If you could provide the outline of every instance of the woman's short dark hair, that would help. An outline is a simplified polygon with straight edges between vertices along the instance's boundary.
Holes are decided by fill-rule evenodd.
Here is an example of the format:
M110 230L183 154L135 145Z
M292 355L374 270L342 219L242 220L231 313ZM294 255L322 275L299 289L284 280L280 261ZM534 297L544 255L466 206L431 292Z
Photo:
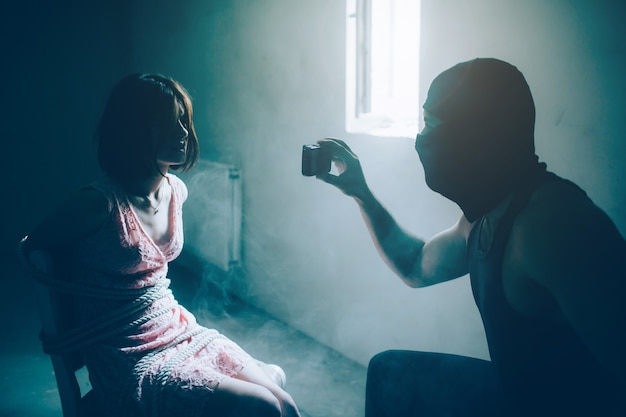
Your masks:
M157 168L156 163L157 144L154 139L154 129L165 120L172 117L174 106L179 105L183 107L184 113L181 120L188 132L187 154L185 162L171 169L186 171L196 164L199 157L199 144L193 124L193 115L190 95L181 84L171 78L156 74L132 74L119 81L111 91L97 129L96 136L98 151L98 162L105 173L117 180L130 180L150 177Z

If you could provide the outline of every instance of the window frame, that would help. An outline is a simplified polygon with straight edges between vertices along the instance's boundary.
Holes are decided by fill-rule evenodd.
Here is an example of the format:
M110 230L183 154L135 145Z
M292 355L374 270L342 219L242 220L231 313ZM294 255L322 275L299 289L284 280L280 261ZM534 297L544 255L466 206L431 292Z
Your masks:
M372 73L374 65L372 52L373 20L373 2L378 0L346 0L347 17L346 22L346 131L350 133L360 133L377 136L405 137L414 138L421 124L419 120L419 32L418 26L415 40L415 87L412 98L415 102L415 107L410 116L415 120L407 121L406 117L402 120L398 114L372 111L375 98L372 89ZM398 52L394 42L390 46L391 52L389 65L393 65L398 58L393 54ZM392 12L397 0L384 0ZM420 0L409 0L417 3L416 7L418 11L417 21L419 22ZM389 25L389 37L393 39L393 25ZM395 81L390 74L387 82Z

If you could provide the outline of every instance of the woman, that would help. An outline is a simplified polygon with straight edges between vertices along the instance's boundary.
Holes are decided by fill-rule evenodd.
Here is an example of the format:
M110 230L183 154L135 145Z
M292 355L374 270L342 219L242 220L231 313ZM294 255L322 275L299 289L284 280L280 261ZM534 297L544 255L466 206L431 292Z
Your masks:
M70 276L82 296L76 298L79 336L48 344L48 350L80 349L90 374L91 383L101 405L110 415L209 416L300 416L291 396L261 370L260 365L237 345L216 331L198 325L193 315L177 303L169 289L168 263L178 256L182 248L182 205L187 196L186 186L170 170L189 170L199 157L199 147L192 119L192 107L189 95L178 82L160 75L136 74L122 79L112 90L97 129L98 159L106 177L79 190L74 197L48 218L22 242L23 254L38 250L63 253L67 259Z

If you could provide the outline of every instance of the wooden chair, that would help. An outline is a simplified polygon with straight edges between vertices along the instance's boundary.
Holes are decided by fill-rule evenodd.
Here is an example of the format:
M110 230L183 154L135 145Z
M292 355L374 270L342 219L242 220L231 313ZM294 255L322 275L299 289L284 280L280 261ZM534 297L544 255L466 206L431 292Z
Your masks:
M50 354L61 402L64 417L94 417L98 415L96 401L88 383L79 384L78 371L86 373L81 355L75 352L60 354ZM72 308L71 295L66 295L58 292L33 277L33 289L41 323L41 338L54 338L65 332L72 325ZM56 266L54 257L50 254L42 251L32 251L26 261L33 267L48 276L55 276L59 278L55 273ZM83 391L85 395L81 394L81 386Z

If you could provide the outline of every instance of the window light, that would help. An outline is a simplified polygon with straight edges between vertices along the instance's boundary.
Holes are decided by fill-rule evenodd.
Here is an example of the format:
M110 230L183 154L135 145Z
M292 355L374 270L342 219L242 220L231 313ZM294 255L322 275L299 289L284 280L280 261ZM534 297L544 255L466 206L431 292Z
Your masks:
M419 78L419 46L420 0L347 0L346 121L346 131L383 136L399 136L414 137L418 130L419 110L418 82Z

